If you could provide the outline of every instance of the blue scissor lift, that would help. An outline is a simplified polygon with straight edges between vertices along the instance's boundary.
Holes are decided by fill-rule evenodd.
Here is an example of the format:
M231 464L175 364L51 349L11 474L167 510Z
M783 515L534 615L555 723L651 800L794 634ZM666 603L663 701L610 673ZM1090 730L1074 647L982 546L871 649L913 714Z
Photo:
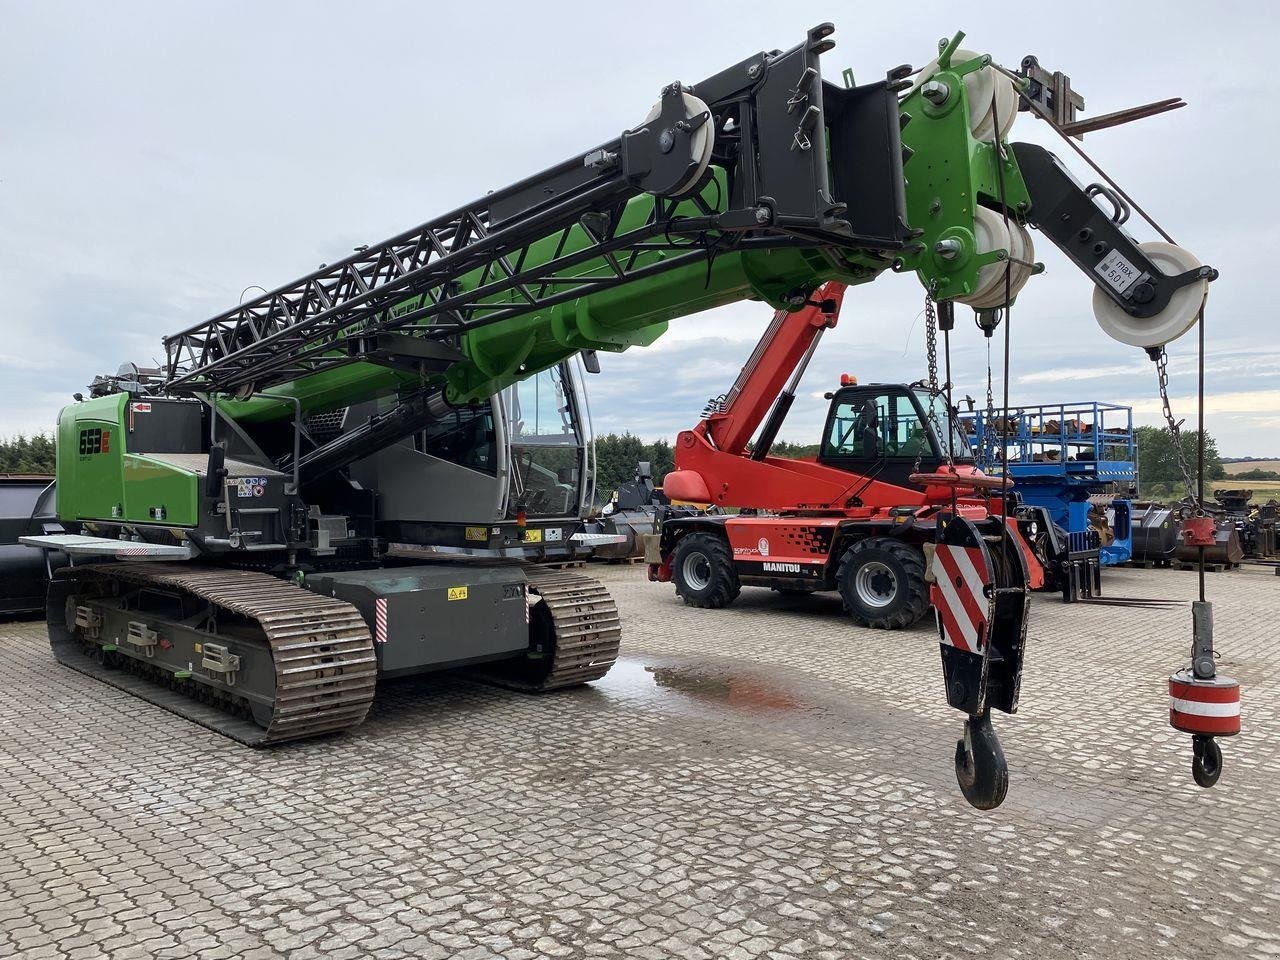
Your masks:
M1046 508L1055 522L1075 537L1090 530L1089 514L1093 495L1114 493L1119 486L1130 492L1137 485L1137 455L1131 407L1099 402L1033 405L995 411L989 424L985 411L976 411L966 419L976 462L986 473L1001 473L1001 429L1003 419L1007 435L1009 473L1016 491L1025 502ZM1126 563L1132 555L1131 500L1119 494L1108 502L1114 542L1099 549L1100 561L1104 566Z

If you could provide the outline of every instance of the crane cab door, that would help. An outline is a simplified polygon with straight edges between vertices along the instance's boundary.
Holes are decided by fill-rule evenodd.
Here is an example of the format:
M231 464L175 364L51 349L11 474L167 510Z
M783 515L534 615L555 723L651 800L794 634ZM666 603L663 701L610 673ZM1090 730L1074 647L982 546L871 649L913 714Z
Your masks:
M589 432L580 413L580 397L573 366L566 361L525 378L507 388L501 395L507 441L509 484L506 505L506 518L551 519L579 517L583 508L588 476Z
M955 461L971 461L971 455L965 437L957 432L947 411L944 398L902 385L866 385L842 388L833 395L817 459L822 464L860 475L873 475L881 482L907 487L910 473L933 471L946 459L948 436Z

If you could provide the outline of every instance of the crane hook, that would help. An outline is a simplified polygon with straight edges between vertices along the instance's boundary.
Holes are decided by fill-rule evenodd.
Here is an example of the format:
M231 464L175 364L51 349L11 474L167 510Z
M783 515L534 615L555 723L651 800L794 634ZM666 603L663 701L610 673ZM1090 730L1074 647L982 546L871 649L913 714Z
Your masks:
M1222 753L1213 735L1194 735L1192 739L1193 751L1192 770L1193 778L1198 785L1205 788L1211 787L1217 782L1222 770Z
M957 780L964 798L974 807L981 810L994 809L1002 803L1008 791L1008 765L1005 759L988 710L979 715L972 715L966 718L963 738L957 741L955 757L955 768Z

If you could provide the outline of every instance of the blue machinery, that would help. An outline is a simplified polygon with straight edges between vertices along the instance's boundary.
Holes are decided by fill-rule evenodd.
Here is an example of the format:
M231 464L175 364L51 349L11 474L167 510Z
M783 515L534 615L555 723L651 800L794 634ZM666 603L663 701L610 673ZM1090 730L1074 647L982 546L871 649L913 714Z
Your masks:
M1095 526L1089 514L1095 506L1105 511L1113 540L1108 544L1102 535L1099 556L1103 565L1119 565L1129 560L1132 554L1131 500L1123 496L1108 497L1122 487L1127 493L1137 486L1137 454L1130 407L1097 402L1033 405L994 412L990 419L984 411L976 411L965 419L975 459L984 472L1000 474L1002 426L1006 434L1009 472L1016 492L1029 504L1045 507L1057 524L1069 532L1072 540L1084 539Z

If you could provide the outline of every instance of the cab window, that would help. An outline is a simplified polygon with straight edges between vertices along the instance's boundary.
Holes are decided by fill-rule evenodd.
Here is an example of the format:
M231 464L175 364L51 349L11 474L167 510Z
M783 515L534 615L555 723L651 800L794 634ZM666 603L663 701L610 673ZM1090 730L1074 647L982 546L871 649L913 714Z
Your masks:
M488 403L475 407L459 407L446 414L415 435L414 442L416 450L465 467L495 475L497 468L496 438L491 407Z
M539 372L508 388L507 403L510 418L509 431L512 443L563 444L577 444L578 440L572 404L559 365Z
M878 460L883 457L914 458L921 455L931 456L931 449L926 429L910 399L901 393L887 392L877 394L868 392L837 404L824 440L822 456Z

